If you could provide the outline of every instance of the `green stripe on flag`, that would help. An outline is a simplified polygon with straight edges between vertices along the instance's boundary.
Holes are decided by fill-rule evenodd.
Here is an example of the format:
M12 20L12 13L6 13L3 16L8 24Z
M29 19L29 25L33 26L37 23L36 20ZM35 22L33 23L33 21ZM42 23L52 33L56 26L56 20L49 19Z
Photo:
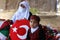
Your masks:
M0 30L0 34L1 33L7 37L8 37L9 33L9 30Z

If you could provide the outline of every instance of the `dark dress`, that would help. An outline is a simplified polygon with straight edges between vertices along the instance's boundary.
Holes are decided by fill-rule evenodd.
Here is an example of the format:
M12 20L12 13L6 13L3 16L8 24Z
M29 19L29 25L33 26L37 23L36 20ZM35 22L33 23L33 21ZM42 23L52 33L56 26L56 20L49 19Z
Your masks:
M33 33L31 33L31 29L29 29L27 36L27 40L45 40L46 39L45 35L45 31L43 30L41 25L40 24L38 30L37 30Z

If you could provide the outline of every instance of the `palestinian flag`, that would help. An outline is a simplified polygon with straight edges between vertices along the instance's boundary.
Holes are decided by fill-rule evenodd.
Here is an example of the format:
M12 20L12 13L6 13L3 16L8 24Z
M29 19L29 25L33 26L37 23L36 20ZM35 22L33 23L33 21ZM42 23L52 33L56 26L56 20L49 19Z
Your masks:
M0 40L8 40L9 34L9 26L7 21L1 21L0 24Z
M29 21L25 19L21 19L23 20L16 20L16 22L14 23L10 29L10 36L11 40L26 40L28 29L30 28Z
M9 38L7 38L9 34L8 30L0 30L0 40L7 40Z

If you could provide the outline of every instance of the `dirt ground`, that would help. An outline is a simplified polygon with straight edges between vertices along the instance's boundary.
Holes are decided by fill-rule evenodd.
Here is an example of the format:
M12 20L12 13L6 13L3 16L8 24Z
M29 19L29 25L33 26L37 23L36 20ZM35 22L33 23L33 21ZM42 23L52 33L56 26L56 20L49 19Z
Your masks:
M45 18L41 17L41 22L40 23L44 25L49 25L49 23L51 27L54 28L56 28L59 32L60 30L60 16L55 16L51 17L43 17Z

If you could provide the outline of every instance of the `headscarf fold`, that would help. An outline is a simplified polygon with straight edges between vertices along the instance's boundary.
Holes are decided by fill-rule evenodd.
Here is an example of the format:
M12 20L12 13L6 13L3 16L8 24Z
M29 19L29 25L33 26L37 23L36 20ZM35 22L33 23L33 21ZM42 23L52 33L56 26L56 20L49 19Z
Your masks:
M16 13L13 15L12 19L14 23L16 20L24 19L24 18L28 20L29 16L29 3L26 1L22 1L19 5L18 11L17 9ZM23 8L20 6L22 4L26 7L24 8Z

